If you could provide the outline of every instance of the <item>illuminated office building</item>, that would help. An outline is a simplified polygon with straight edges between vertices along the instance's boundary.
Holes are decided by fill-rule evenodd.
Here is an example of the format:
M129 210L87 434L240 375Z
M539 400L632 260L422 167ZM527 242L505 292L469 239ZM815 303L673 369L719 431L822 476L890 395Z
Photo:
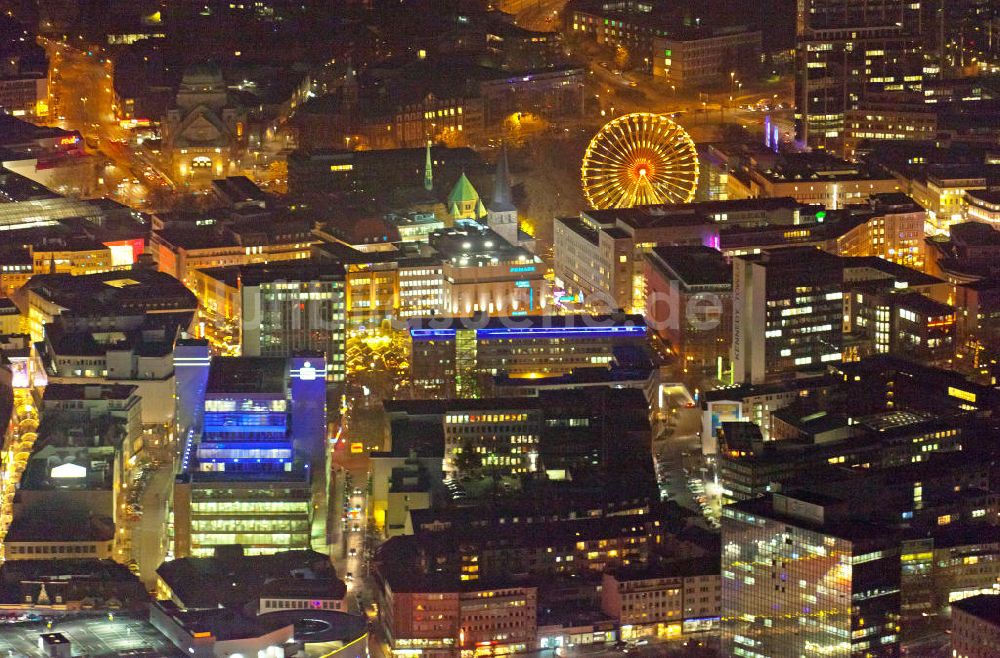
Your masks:
M640 312L646 309L648 288L644 273L645 256L655 247L702 245L719 249L721 231L735 227L788 226L798 225L806 221L809 210L793 198L742 199L666 205L662 204L621 209L587 210L578 217L558 218L554 221L554 281L556 290L565 293L560 301L576 302L593 311L622 309Z
M647 340L647 327L642 316L622 315L618 316L536 316L485 318L423 318L410 321L411 353L411 381L416 397L479 397L495 374L505 373L513 378L538 379L563 375L584 367L605 366L612 362L617 346L644 346Z
M738 503L722 509L722 655L744 658L773 658L808 655L878 658L899 656L898 624L900 567L898 547L887 528L849 517L849 504L820 495L787 493Z
M798 3L796 61L796 122L799 141L813 148L841 148L845 135L845 113L868 102L885 99L887 95L921 91L923 79L923 53L921 41L921 2L908 0L804 0Z
M803 247L777 250L756 255L736 257L733 262L733 341L732 357L734 381L758 383L805 366L817 366L841 360L843 336L843 264L840 258L812 248Z
M343 381L345 368L345 268L341 263L313 260L296 260L191 270L189 281L200 302L203 322L210 328L205 334L224 344L240 343L243 356L287 356L298 351L307 350L322 352L326 357L329 381Z
M430 232L427 243L404 242L381 245L379 249L356 249L338 241L333 235L318 233L327 240L313 249L316 260L341 263L346 270L346 314L351 327L374 324L393 317L412 318L445 314L458 317L468 317L482 312L515 315L543 313L547 300L549 287L543 262L525 247L513 245L495 231L470 220L464 220L454 227ZM509 231L511 210L499 210L492 215L500 229Z
M671 30L669 36L657 36L652 39L652 74L673 88L692 89L724 81L730 84L737 74L741 78L755 75L760 62L762 36L760 31L750 31L741 25L716 29L697 27L680 30ZM735 74L731 80L730 73Z
M1000 225L1000 193L983 190L967 191L964 198L966 218L971 221L976 221L986 223L995 227Z
M890 353L910 358L924 364L946 364L955 355L956 308L934 300L917 292L898 291L864 294L860 290L850 293L849 305L855 314L845 317L845 331L849 322L857 323L852 329L855 336L862 337L863 345L855 345L858 352L877 353Z
M330 263L320 264L309 261L240 267L239 280L242 302L242 347L244 356L287 356L298 351L309 350L325 353L329 380L342 382L345 372L345 280L344 267Z
M184 447L180 474L175 484L173 506L174 557L211 556L216 546L240 544L248 554L264 554L310 547L314 510L325 492L326 455L325 366L322 355L304 354L285 359L260 357L218 358L211 363L204 399L201 431L196 440L192 435Z

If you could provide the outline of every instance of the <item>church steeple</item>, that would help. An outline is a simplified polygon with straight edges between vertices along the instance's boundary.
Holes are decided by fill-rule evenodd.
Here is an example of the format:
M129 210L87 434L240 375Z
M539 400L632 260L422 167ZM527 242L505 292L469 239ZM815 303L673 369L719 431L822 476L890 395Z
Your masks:
M426 147L425 169L424 174L424 189L429 192L433 190L433 175L432 166L431 145L431 141L428 139Z
M506 145L503 145L497 161L496 171L494 180L493 199L492 207L496 209L501 209L513 207L513 201L511 184Z

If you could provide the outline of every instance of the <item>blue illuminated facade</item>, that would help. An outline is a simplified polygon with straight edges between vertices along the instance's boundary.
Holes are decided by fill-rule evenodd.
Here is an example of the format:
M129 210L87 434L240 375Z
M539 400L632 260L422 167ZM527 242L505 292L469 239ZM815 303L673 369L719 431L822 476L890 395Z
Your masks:
M215 358L211 362L201 403L200 433L191 432L191 445L185 447L182 472L175 483L173 507L174 556L210 556L217 545L240 544L248 554L266 554L282 550L312 548L313 520L325 516L323 493L326 488L326 362L321 353L303 353L288 358L278 357Z
M647 333L647 325L624 324L607 326L574 326L570 325L558 327L532 327L490 328L474 329L477 340L485 340L508 339L512 340L535 339L560 339L638 337L645 337ZM410 335L413 340L453 340L457 334L458 329L426 329L410 328Z
M196 453L200 471L261 471L290 469L293 459L293 442L290 434L289 401L282 395L255 396L212 393L205 398L203 434Z
M648 329L642 317L635 315L611 316L531 316L517 317L431 318L411 320L409 326L411 341L411 380L416 397L480 397L484 380L501 373L514 377L538 378L564 375L581 368L608 367L618 346L632 345L642 349L646 344Z
M208 341L200 339L186 339L177 341L174 351L174 365L176 388L176 400L177 406L176 417L177 431L179 436L185 436L191 433L200 433L203 417L203 408L211 360Z

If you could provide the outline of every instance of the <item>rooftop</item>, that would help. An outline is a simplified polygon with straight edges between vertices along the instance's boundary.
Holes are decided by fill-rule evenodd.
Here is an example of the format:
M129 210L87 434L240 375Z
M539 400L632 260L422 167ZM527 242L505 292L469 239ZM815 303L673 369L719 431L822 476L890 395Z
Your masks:
M714 222L717 215L737 215L741 213L751 214L784 211L791 213L808 206L790 197L781 197L698 202L690 203L640 206L629 208L584 211L582 216L601 226L612 226L617 223L626 225L633 229L638 229L685 224L698 224Z
M49 383L46 387L44 393L44 401L59 401L92 399L113 400L126 400L133 396L138 389L137 386L121 384L104 384L98 383L86 384Z
M55 127L39 126L5 113L0 113L0 146L19 145L29 141L79 136L75 131L68 131Z
M85 542L110 541L114 539L115 525L111 519L87 518L82 519L64 516L36 515L29 516L17 515L13 520L8 531L5 541L9 543L26 542Z
M917 292L909 292L897 294L897 302L902 306L928 317L936 317L940 316L953 315L956 311L955 307L936 301L925 295Z
M651 364L649 368L631 367L590 367L574 369L572 372L560 375L529 379L521 377L513 377L500 371L494 378L495 386L508 388L529 386L534 388L557 387L594 384L606 384L611 386L617 383L636 381L646 382L649 378L654 369Z
M202 633L210 633L217 641L238 640L259 637L283 628L288 628L288 640L292 639L294 623L282 619L253 616L229 608L181 609L169 601L159 601L155 604L163 611L168 613L175 622L193 636Z
M974 190L970 190L966 192L966 197L969 202L976 205L1000 206L1000 191Z
M887 179L891 178L887 173L883 173L865 164L852 163L821 152L809 153L784 153L771 169L753 169L754 174L762 177L773 183L800 182L828 182L879 179Z
M1000 596L994 595L983 594L956 601L951 605L955 608L966 614L976 617L997 626L1000 626Z
M840 270L846 265L845 259L814 247L786 247L788 248L773 249L757 254L738 256L737 259L758 263L767 268L773 267L780 268L818 270Z
M683 284L689 287L710 285L715 286L732 286L732 268L720 251L704 246L663 246L654 248L650 260L660 264Z
M109 559L70 559L7 560L0 569L3 582L9 582L16 580L53 581L90 580L107 583L124 581L133 582L141 587L137 578L126 566Z
M198 558L186 557L163 563L157 570L157 574L185 606L191 608L214 608L218 606L242 607L255 602L262 596L305 596L341 599L346 595L346 584L336 577L328 556L311 550L284 551L270 555L243 555L241 551L217 551L215 557Z
M287 359L280 357L217 357L212 359L206 391L210 394L251 393L285 394L287 382Z
M723 387L703 392L703 398L704 402L717 401L736 400L754 396L769 395L793 392L797 393L808 389L835 385L841 380L825 374L820 375L760 384L742 384Z
M599 245L599 233L591 224L578 217L562 217L556 219L559 223L575 233L595 246Z
M477 330L479 338L488 338L494 334L506 337L522 334L527 338L537 335L537 331L551 330L563 332L578 331L600 333L604 329L613 331L620 330L623 337L645 334L646 326L645 319L640 315L614 314L616 315L565 315L557 316L551 315L507 317L495 317L480 315L469 318L457 317L440 317L414 318L407 321L411 335L418 338L436 336L443 337L447 332L452 334L459 329ZM435 332L428 335L424 332Z
M870 273L863 274L859 271L851 271L864 269L876 271L884 275L880 278L892 279L901 283L905 282L909 286L930 286L944 282L940 279L912 268L875 256L861 256L857 257L841 257L845 271L845 280L852 281L863 280L870 277Z
M213 180L212 186L216 194L232 204L249 203L266 203L268 196L246 176L233 176L222 179Z
M707 575L720 575L720 564L717 558L706 556L707 557L678 560L664 560L642 567L627 567L616 569L611 572L619 582L639 580Z
M431 247L438 252L442 260L451 261L452 265L477 267L504 263L519 262L527 264L541 264L540 259L526 249L512 245L492 230L472 222L461 222L450 228L435 230L427 237Z
M134 268L128 271L117 270L103 273L73 276L68 274L42 274L32 277L25 285L26 289L76 315L109 315L116 316L132 311L197 310L197 299L181 282L166 273L140 268Z
M970 221L954 224L950 226L950 233L952 241L960 244L964 244L972 246L996 246L1000 245L1000 232L988 224L980 222Z
M304 260L292 260L257 264L212 268L201 270L201 274L221 282L232 288L237 287L241 282L243 286L256 286L267 283L282 282L344 281L345 271L342 265L328 261Z
M739 511L764 518L793 527L826 534L862 545L892 541L886 527L869 523L863 520L847 520L840 518L825 518L822 523L787 514L775 509L775 494L763 497L739 502L727 506L727 510ZM796 491L784 494L782 498L802 501L806 503L823 507L830 505L840 505L842 501L819 495ZM868 552L863 548L854 548L858 552ZM724 515L723 527L725 528L726 520Z

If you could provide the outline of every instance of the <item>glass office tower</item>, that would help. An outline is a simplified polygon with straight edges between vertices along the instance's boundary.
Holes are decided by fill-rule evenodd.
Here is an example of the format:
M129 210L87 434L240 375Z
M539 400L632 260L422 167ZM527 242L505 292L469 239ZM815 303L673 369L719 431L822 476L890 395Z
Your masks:
M217 546L240 544L246 554L265 554L283 550L311 548L313 510L318 508L317 495L322 495L325 464L325 365L321 354L307 354L286 359L261 357L217 358L212 361L204 400L202 434L185 459L186 467L178 477L174 492L174 557L212 555Z
M897 545L886 529L848 518L846 504L814 495L778 494L724 507L722 525L722 655L746 658L786 658L790 656L890 657L899 656L899 589L900 567Z

